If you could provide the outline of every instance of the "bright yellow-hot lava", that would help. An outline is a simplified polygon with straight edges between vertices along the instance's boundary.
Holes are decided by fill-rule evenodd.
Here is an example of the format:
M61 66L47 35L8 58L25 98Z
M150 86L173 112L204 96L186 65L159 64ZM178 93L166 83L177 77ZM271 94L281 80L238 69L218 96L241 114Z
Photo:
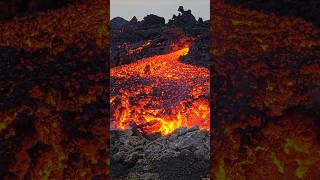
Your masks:
M169 134L179 127L191 127L197 125L201 128L209 130L210 126L209 121L210 117L209 94L209 71L207 68L194 66L189 64L185 64L179 61L179 58L188 54L189 48L182 49L165 55L159 55L148 58L142 59L130 64L117 67L111 69L111 97L112 121L112 127L123 129L129 128L130 122L134 122L138 125L142 125L142 131L148 133L155 132L159 132L163 135Z

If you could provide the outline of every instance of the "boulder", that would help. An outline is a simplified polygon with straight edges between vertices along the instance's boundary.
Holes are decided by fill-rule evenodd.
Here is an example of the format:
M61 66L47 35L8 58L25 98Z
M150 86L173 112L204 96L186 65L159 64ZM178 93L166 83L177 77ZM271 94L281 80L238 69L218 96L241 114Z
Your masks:
M183 6L179 6L178 11L182 13L184 12L184 10Z

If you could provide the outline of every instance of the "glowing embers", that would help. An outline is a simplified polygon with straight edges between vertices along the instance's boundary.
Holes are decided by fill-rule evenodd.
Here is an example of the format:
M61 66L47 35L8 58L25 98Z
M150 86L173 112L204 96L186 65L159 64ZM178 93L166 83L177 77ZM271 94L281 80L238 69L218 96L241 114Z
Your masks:
M141 45L141 46L128 50L128 55L134 54L135 53L140 52L145 48L149 46L150 46L151 42L149 39L148 41Z
M123 129L129 128L132 122L140 126L144 133L159 132L163 135L168 134L180 127L191 127L197 125L201 128L209 130L209 113L210 109L209 102L209 70L205 68L184 64L179 61L179 57L188 54L190 48L186 48L169 54L156 56L140 60L132 64L121 66L111 69L111 97L112 127Z

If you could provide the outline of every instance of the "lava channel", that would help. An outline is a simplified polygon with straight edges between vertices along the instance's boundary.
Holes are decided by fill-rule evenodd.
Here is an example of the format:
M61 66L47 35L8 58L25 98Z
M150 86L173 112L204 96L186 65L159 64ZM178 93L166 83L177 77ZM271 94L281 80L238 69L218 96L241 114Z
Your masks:
M130 128L133 123L139 126L144 133L150 133L161 132L162 135L166 135L181 127L192 127L197 125L202 129L210 130L210 112L209 99L210 89L209 70L203 67L199 67L183 63L179 61L179 57L187 55L190 48L183 48L183 49L164 55L159 55L139 60L133 63L116 67L110 70L111 80L111 95L110 99L111 109L111 128L122 129Z

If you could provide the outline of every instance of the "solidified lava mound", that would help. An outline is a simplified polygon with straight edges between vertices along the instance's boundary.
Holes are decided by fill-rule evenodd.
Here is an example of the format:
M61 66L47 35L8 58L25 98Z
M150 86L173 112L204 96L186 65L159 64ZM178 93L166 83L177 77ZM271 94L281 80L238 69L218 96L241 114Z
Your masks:
M212 37L212 46L211 53L213 57L211 80L212 99L214 103L212 119L211 138L212 178L221 179L319 179L320 144L319 139L320 116L319 112L320 94L320 32L319 28L299 18L289 17L280 17L275 14L259 12L227 4L219 0L214 0L212 4Z
M201 179L201 177L207 177L210 164L210 139L208 131L201 130L197 126L190 128L181 128L177 129L168 136L160 137L155 140L151 140L129 129L122 131L111 131L111 150L112 158L111 171L112 179L140 179L153 180L157 179L170 180L174 180Z
M67 5L55 10L49 10L45 12L36 12L31 15L18 17L0 23L1 36L0 43L0 179L106 179L109 173L108 146L108 113L106 105L108 95L106 83L107 81L105 73L108 66L109 51L107 42L108 30L108 5L107 1L94 0L83 4Z

